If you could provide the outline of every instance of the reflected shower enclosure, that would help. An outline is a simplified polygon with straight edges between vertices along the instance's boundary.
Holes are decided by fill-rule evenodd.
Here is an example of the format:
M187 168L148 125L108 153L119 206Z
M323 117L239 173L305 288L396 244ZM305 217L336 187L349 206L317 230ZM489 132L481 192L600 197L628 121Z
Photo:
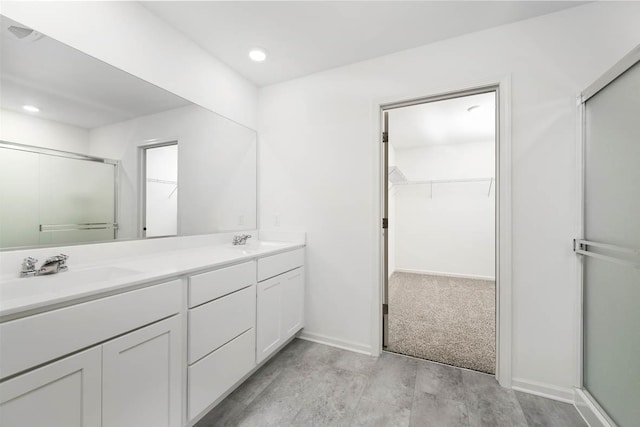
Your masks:
M0 248L105 241L117 239L117 195L119 167L117 161L61 151L5 142L0 142Z

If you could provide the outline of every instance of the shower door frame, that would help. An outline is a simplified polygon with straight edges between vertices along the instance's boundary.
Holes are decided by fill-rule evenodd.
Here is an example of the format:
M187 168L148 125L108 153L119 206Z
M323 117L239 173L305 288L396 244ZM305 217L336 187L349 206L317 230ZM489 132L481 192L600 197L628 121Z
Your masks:
M501 78L472 84L462 84L456 87L429 91L419 96L407 96L374 101L373 105L374 123L376 131L374 135L376 171L376 200L378 204L375 221L375 239L376 245L374 259L379 288L373 299L373 332L371 351L374 355L378 355L384 350L383 345L384 320L383 303L387 303L385 292L385 276L387 272L385 253L385 231L382 227L385 210L384 190L386 185L385 156L386 145L382 140L382 136L385 110L481 93L496 92L496 189L496 209L495 213L496 229L496 367L495 377L502 386L510 388L512 383L512 251L511 148L511 77L508 75ZM392 127L388 132L393 135Z
M575 240L585 240L585 228L586 188L585 184L586 174L586 102L591 98L640 61L640 45L638 45L577 96L577 125L576 154L579 166L577 179L579 192L577 211L578 223L578 239L574 239L574 251L575 249ZM584 387L584 320L584 276L583 272L584 264L581 257L576 256L576 268L578 280L577 293L579 303L575 314L576 318L576 331L577 341L575 357L576 363L574 395L576 408L592 427L613 427L617 425Z

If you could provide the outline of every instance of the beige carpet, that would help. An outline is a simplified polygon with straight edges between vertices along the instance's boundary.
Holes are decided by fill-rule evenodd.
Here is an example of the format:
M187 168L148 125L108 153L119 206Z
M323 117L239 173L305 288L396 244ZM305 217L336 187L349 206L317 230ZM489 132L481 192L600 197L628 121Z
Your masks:
M389 281L389 345L387 350L459 367L490 373L495 372L495 282L491 281L405 273L394 273Z

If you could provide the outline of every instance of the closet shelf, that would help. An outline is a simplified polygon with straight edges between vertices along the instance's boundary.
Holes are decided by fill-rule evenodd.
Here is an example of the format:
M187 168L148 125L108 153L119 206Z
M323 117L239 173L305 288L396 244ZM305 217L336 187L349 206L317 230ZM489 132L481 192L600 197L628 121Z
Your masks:
M488 182L489 184L487 193L487 197L490 197L495 178L493 177L486 178L479 178L457 179L436 180L414 181L410 181L406 180L403 182L398 182L393 184L400 186L421 185L430 185L430 198L433 198L433 185L436 184L463 183L471 183Z

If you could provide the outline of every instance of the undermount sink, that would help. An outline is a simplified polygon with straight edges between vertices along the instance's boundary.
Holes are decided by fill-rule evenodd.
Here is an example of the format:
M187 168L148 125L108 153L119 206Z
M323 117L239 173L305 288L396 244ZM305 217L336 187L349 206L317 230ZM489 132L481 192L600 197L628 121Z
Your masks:
M262 250L271 249L275 249L279 247L283 247L287 245L287 243L280 242L264 241L250 241L243 245L231 245L231 248L237 251L247 254L256 252Z
M137 274L141 272L133 269L117 267L101 267L82 270L69 270L68 272L60 273L56 275L48 276L52 278L60 275L60 278L65 278L62 276L66 276L66 279L82 281L106 281ZM40 277L47 277L45 276L37 276Z
M101 267L75 270L71 266L68 271L55 274L23 278L0 282L0 299L11 299L17 296L22 297L43 293L54 293L68 287L72 287L85 286L92 283L109 281L133 275L140 274L141 272L133 269L117 267Z

